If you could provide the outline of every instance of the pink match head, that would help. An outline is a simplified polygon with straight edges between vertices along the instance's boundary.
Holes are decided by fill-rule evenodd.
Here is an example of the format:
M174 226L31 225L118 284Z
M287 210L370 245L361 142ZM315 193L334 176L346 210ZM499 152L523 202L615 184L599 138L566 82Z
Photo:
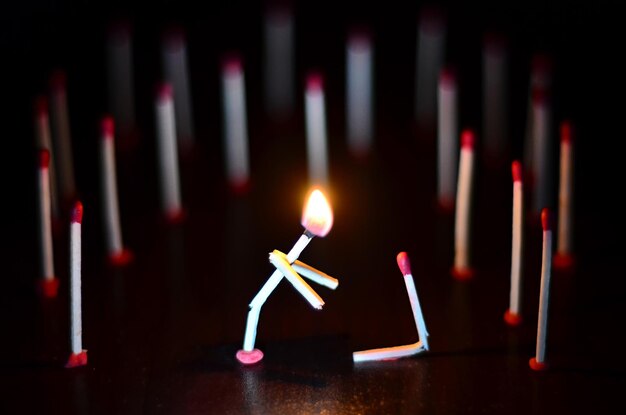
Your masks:
M533 105L541 106L546 107L544 106L548 105L549 99L549 93L546 87L534 87L532 90L532 99Z
M516 182L521 182L522 180L522 167L520 161L516 160L512 162L512 171L513 181Z
M40 149L38 153L39 167L42 169L46 169L49 167L50 159L50 153L48 149Z
M320 72L312 72L307 76L306 83L306 89L311 92L314 91L322 91L323 89L323 78Z
M71 222L74 223L82 223L83 213L83 204L79 201L77 201L74 206L71 213Z
M242 59L239 53L235 52L229 52L223 57L222 62L222 70L224 74L234 75L242 73Z
M474 132L470 129L466 129L462 131L461 136L461 144L462 148L470 150L473 150L475 143L475 136Z
M566 120L561 123L560 128L560 132L561 142L564 143L571 143L572 139L572 126L570 120Z
M548 231L551 230L551 221L552 223L551 217L551 213L549 209L547 208L543 208L541 212L541 217L542 227L544 231Z
M407 275L411 274L411 272L410 261L407 253L405 252L400 252L397 256L397 263L399 268L403 275Z
M455 70L451 67L445 67L440 71L439 80L441 86L448 88L456 88L456 75Z
M165 101L172 100L173 96L173 89L171 84L167 82L162 82L157 85L156 90L156 94L158 101Z
M57 69L51 76L50 80L50 84L51 88L54 93L60 93L65 92L66 88L66 72L61 69Z
M114 135L114 120L112 116L104 116L101 122L101 128L102 138L105 139L112 139Z
M46 96L41 95L35 98L35 111L38 118L47 117L49 113L49 109L48 100Z
M360 26L354 26L350 31L348 35L348 42L350 50L362 51L370 49L371 45L371 38L372 36L370 31L367 27L358 25Z

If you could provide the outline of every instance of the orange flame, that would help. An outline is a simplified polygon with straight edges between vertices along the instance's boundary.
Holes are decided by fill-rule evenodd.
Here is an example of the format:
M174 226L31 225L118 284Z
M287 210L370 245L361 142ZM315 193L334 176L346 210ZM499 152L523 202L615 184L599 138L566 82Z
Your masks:
M333 224L333 214L332 209L328 201L320 189L314 189L310 194L304 207L301 222L302 226L308 231L316 236L322 237L326 236L331 229Z

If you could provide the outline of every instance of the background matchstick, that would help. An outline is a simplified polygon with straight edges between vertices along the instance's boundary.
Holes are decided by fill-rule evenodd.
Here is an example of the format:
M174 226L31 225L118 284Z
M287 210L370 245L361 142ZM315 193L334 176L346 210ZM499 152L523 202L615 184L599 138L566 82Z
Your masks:
M475 136L473 130L465 129L461 135L461 146L457 187L455 223L455 237L454 264L451 272L454 277L459 280L463 280L472 279L474 272L470 265L471 206L473 195L474 153L474 148Z
M573 177L574 173L573 134L571 122L566 120L561 123L560 130L561 139L560 142L560 168L559 185L558 218L557 249L553 262L554 267L561 270L569 270L574 266L572 229L573 221L573 196L574 188Z
M545 207L541 213L541 219L543 230L542 265L541 270L541 278L538 321L536 351L535 357L531 358L529 362L531 369L536 370L543 370L547 368L545 361L545 352L547 336L549 297L551 274L552 252L552 220L550 216L550 211Z
M73 163L70 123L67 102L67 96L66 77L65 72L58 70L51 76L51 86L52 104L51 108L52 116L52 124L54 128L54 137L55 153L57 156L58 177L60 190L60 194L64 203L74 199L76 192Z
M236 56L229 56L223 61L222 72L223 133L223 140L225 155L225 162L227 179L232 190L237 194L245 193L249 187L250 177L247 122L245 82L241 59Z
M179 164L178 147L176 139L176 128L174 110L173 93L170 83L164 83L158 86L157 95L155 103L159 169L161 204L166 220L171 223L180 223L184 217L184 211L182 207L179 172Z
M306 122L306 134L308 170L310 185L326 187L328 184L328 159L325 102L322 76L318 73L310 73L306 80L305 102Z
M506 40L501 35L490 33L483 39L483 120L484 150L488 163L495 167L499 166L506 156L509 145L508 128L508 61Z
M504 318L505 322L512 326L516 326L520 324L522 320L521 315L521 289L522 267L523 237L523 191L522 170L521 163L517 160L512 163L513 190L512 229L511 277L510 298L509 307L505 313Z
M534 169L531 178L533 179L534 193L533 207L535 213L539 213L544 206L550 205L550 197L552 186L551 159L552 161L551 150L551 106L549 99L548 91L544 89L536 89L533 94L533 134L532 138L533 142L533 151L532 160Z
M55 168L54 153L52 145L50 123L48 99L44 96L38 96L35 102L35 115L36 145L38 149L46 149L49 153L49 163L48 167L50 207L53 220L51 224L55 225L59 218L59 210Z
M83 204L79 201L74 204L71 215L70 236L70 296L71 312L70 329L71 353L65 367L70 368L87 365L87 351L82 349L82 313L81 309L82 305L81 289L81 231L83 212Z
M455 187L458 147L457 142L458 132L457 109L457 90L456 77L452 70L448 68L444 68L440 73L438 84L438 113L437 144L437 177L438 205L443 211L450 212L454 211L455 195Z
M265 47L264 58L265 105L270 115L276 118L282 118L286 116L293 110L294 102L294 34L293 13L287 8L275 7L267 11L265 18L264 43Z
M101 185L105 232L106 238L106 244L109 261L112 265L121 266L128 264L132 259L132 253L123 247L119 211L116 171L114 139L114 122L112 117L106 116L101 121L101 138L100 151L101 173Z
M50 196L50 178L49 174L50 152L46 149L41 149L38 154L38 164L39 209L40 237L41 277L38 281L38 288L40 295L49 298L57 297L59 281L55 276L54 271L53 247L52 234Z

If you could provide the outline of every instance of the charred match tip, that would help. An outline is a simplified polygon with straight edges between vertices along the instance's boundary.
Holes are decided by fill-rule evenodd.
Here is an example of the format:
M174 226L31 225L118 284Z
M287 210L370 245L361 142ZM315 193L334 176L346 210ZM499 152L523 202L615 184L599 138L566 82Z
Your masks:
M473 150L475 143L475 135L473 131L469 129L466 129L462 131L461 138L461 144L462 148L470 150Z
M114 127L115 125L113 117L107 115L102 118L101 125L101 132L103 137L101 138L106 139L112 139L114 135Z
M439 78L440 80L440 84L443 86L447 87L452 88L456 86L456 74L453 68L449 67L446 67L441 70Z
M318 72L312 72L307 76L306 85L307 91L313 92L314 91L322 91L323 87L323 79L322 75Z
M407 253L405 252L400 252L397 256L397 263L399 268L403 275L407 275L411 274L411 270L410 261Z
M561 142L564 143L571 143L572 139L572 126L570 120L566 120L561 123L560 130Z
M52 73L50 80L50 85L53 92L57 93L65 91L67 79L65 71L61 69L57 69Z
M162 82L157 85L156 90L156 95L158 100L161 101L167 101L172 99L173 95L173 89L171 84L167 82Z
M49 167L50 159L50 153L48 149L40 149L39 152L38 156L39 160L39 167L42 169L46 169Z
M77 223L81 224L82 223L83 213L83 204L79 201L77 201L74 206L71 213L71 222L73 223Z
M242 59L239 53L235 52L230 52L225 55L222 60L222 69L224 73L229 74L238 74L242 72Z
M35 99L35 110L37 117L48 117L49 109L48 100L45 96L41 95Z
M541 217L542 227L544 231L548 231L551 230L552 222L551 217L551 213L548 208L543 208L541 212Z
M520 161L516 160L512 162L512 171L513 181L516 182L521 182L522 180L522 167Z

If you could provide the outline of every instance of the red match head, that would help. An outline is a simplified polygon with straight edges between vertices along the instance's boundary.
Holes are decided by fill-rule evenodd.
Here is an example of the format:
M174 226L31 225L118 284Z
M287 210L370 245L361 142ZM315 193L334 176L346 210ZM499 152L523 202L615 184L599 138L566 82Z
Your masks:
M50 159L50 153L48 149L43 149L39 150L38 155L39 167L42 169L46 169L49 167Z
M103 139L112 139L114 135L114 120L112 116L104 116L101 122L101 131Z
M348 35L348 42L350 50L363 51L370 49L371 45L371 32L367 27L363 26L354 26L350 31Z
M538 53L533 56L531 65L532 69L533 76L545 77L549 75L552 69L552 60L548 54L542 53Z
M74 206L71 213L71 222L74 223L82 223L83 211L83 204L79 201L77 201Z
M541 217L542 227L544 231L548 231L551 230L552 223L551 214L550 210L547 208L543 208L541 212Z
M512 171L513 181L516 182L521 182L522 180L522 169L521 162L517 160L516 160L512 162Z
M472 150L473 150L475 143L475 136L474 132L470 129L466 129L462 131L461 136L461 147L465 149Z
M532 91L532 99L533 105L541 106L545 106L548 104L549 100L549 94L547 88L543 87L534 87Z
M163 82L158 84L156 88L156 92L157 100L162 102L165 101L172 100L173 96L173 89L171 84L167 82Z
M323 78L320 72L311 72L307 77L306 82L306 86L307 92L320 91L322 91L323 87Z
M570 120L566 120L561 123L560 128L560 134L561 142L564 143L571 143L572 139L572 126Z
M494 55L499 56L503 55L505 49L507 45L507 41L504 35L500 33L492 32L488 32L484 37L483 43L485 52L490 55Z
M441 70L439 78L440 85L447 88L455 88L456 86L456 74L453 68L449 67L446 67Z
M45 117L47 118L49 113L49 109L48 100L46 96L41 95L35 98L35 108L36 116L39 118Z
M397 263L399 268L403 275L407 275L411 274L411 268L409 258L407 253L405 252L400 252L397 256Z
M222 62L222 70L224 74L234 75L242 73L242 59L239 53L235 52L230 52L223 57Z
M51 88L54 93L61 93L65 92L66 88L66 72L61 69L57 69L51 76L50 80L50 84Z

